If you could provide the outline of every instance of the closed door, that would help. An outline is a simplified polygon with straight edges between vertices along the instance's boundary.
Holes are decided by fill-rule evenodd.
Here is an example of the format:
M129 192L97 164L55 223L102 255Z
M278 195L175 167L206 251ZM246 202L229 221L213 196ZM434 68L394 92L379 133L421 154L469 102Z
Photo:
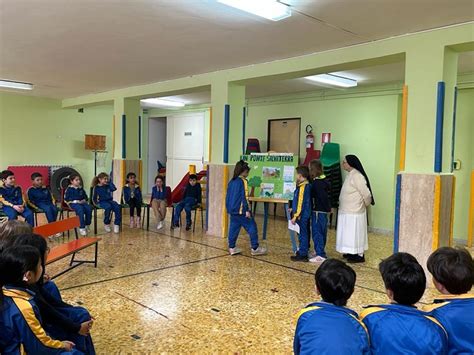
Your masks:
M298 156L300 155L300 118L290 118L286 119L272 119L268 121L268 151L274 151L280 153L292 153Z

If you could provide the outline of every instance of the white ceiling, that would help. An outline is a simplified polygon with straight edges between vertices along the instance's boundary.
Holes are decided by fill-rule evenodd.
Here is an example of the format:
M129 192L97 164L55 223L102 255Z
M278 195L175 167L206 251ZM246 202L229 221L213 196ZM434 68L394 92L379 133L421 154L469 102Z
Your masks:
M467 0L287 0L294 8L293 17L277 22L263 20L220 4L213 0L0 0L0 78L35 83L34 95L61 98L158 81L300 55L442 26L474 20L474 1Z

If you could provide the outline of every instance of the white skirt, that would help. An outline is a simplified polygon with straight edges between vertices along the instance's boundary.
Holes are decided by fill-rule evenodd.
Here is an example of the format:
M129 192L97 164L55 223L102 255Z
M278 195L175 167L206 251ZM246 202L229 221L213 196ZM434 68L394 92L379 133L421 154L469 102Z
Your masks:
M358 254L363 254L368 248L367 221L366 212L358 214L340 213L338 215L337 230L336 249L339 253Z

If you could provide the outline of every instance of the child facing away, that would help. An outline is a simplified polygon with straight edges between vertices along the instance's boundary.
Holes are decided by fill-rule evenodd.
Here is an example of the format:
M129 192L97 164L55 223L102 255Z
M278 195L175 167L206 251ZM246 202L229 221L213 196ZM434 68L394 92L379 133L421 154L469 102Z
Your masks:
M370 349L368 335L363 325L358 319L357 313L350 309L345 307L354 290L356 278L356 274L353 269L340 260L330 259L323 262L315 272L316 293L321 296L322 301L313 303L307 306L299 312L293 345L295 354L336 354L340 355L365 354L370 354Z
M10 220L0 225L0 253L7 246L9 246L12 241L16 236L25 234L29 234L33 233L33 229L31 225L25 222L17 220Z
M186 214L186 229L188 232L191 228L192 223L191 218L191 211L193 207L201 203L202 199L202 193L200 184L197 182L198 178L194 173L189 176L189 181L185 189L183 199L177 204L175 208L175 212L173 218L172 228L176 228L179 227L180 216L183 209L185 210Z
M17 219L18 215L22 216L31 226L34 226L34 216L32 211L26 206L20 186L16 186L15 174L9 170L5 170L0 173L0 178L4 184L0 188L0 208L7 216L9 220Z
M117 202L113 200L113 192L117 190L114 184L109 180L109 175L103 172L93 179L92 185L93 189L92 196L92 201L94 205L100 208L104 209L104 228L106 232L111 232L110 222L111 224L111 217L112 211L114 214L114 222L113 233L120 233L121 217L122 219L121 210L121 206Z
M323 172L323 167L320 160L312 160L309 164L309 168L311 180L311 199L312 205L311 228L313 243L315 248L316 256L309 260L310 262L319 263L324 262L327 257L325 250L327 235L328 215L331 211L331 207L329 198L330 184Z
M291 223L298 224L300 230L299 235L299 247L296 255L290 257L292 261L298 261L307 262L308 260L309 233L308 228L311 215L311 190L308 179L309 179L309 169L305 166L299 166L296 168L297 176L297 184L294 195L290 212L292 215Z
M136 180L136 174L132 172L129 172L126 177L126 183L122 191L123 197L123 201L129 206L130 210L130 228L141 228L141 212L143 200L142 195L141 189ZM134 215L136 210L136 216Z
M55 202L50 190L45 186L43 184L43 177L39 172L34 172L31 176L32 186L28 188L27 193L27 201L29 206L36 210L40 209L45 213L48 223L56 221L58 213L58 209L55 204Z
M41 257L37 249L31 246L12 246L0 252L0 306L2 310L0 314L0 354L18 354L22 353L35 354L83 354L74 348L75 344L70 341L61 341L53 339L44 329L39 311L34 299L34 293L28 289L29 285L36 284L42 275Z
M234 169L233 177L229 183L227 188L226 201L226 206L227 212L230 216L230 222L228 235L229 255L236 255L242 253L241 249L236 247L236 243L242 226L250 236L251 250L251 254L255 256L267 254L266 248L259 246L257 226L255 221L252 216L249 203L248 184L247 177L251 168L241 159L236 165Z
M430 311L431 315L439 321L445 329L448 334L448 354L474 354L474 294L467 293L471 290L474 280L474 262L472 257L466 249L446 247L442 247L432 253L428 259L427 264L428 269L433 277L433 282L436 288L441 294L434 301L432 305L425 307L425 311Z
M69 176L70 184L66 189L64 195L64 200L69 207L73 209L80 220L80 227L79 231L82 236L86 235L92 220L92 207L87 203L88 197L85 191L82 186L80 177L74 173Z
M155 178L155 186L153 186L152 191L150 203L152 209L158 222L157 227L158 230L163 228L163 222L166 216L167 208L167 189L166 189L164 177L158 174Z
M386 293L392 304L372 306L367 307L361 314L361 319L368 329L371 345L372 354L416 354L420 355L443 354L447 353L447 337L445 331L438 321L425 312L417 309L415 305L422 297L426 286L426 277L423 269L414 256L407 253L396 253L381 262L379 268L386 289Z

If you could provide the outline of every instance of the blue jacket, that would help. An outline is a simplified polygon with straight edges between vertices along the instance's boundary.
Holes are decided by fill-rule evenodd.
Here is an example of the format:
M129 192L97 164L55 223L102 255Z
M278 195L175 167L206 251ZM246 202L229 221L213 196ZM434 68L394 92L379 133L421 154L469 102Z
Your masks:
M85 191L81 186L77 188L71 185L66 188L64 196L64 201L68 203L69 204L74 202L72 201L88 200L88 197Z
M185 188L185 189L183 197L183 200L187 198L191 198L195 200L197 204L202 202L202 191L201 186L199 182L197 182L193 187L189 182Z
M160 192L155 184L155 186L154 187L153 185L152 191L151 200L155 200L153 199L160 200L166 200L168 196L167 197L166 190L166 186L163 186Z
M448 354L474 354L474 294L463 294L461 295L444 295L435 300L432 305L425 307L425 311L430 311L430 314L440 322L448 334Z
M23 201L22 191L20 186L6 187L8 186L4 186L0 187L0 203L6 206L20 205L24 205L24 199Z
M368 329L371 345L372 354L376 355L381 354L385 355L390 354L415 354L419 355L446 354L448 347L448 341L446 332L439 322L428 314L414 307L395 304L386 304L388 305L371 306L365 309L361 315L361 319Z
M138 184L135 184L135 188L132 190L128 183L123 188L122 193L124 202L128 204L131 198L134 197L140 202L142 202L142 195L140 187Z
M102 186L98 185L93 188L92 196L92 200L95 206L103 202L109 202L113 200L113 192L117 190L115 186L111 181L107 184Z
M39 204L54 204L54 200L52 195L50 191L47 187L44 186L40 187L34 187L32 186L28 188L27 193L27 200L29 205L34 208L37 209Z
M295 190L293 199L292 204L292 209L293 217L295 217L299 220L307 220L310 218L312 209L311 202L311 189L308 181L303 181L305 182L300 183Z
M330 187L330 183L327 177L323 175L319 176L312 180L311 186L311 190L312 210L320 212L331 212L331 206L329 197Z
M245 215L247 211L250 211L248 196L248 183L246 179L242 177L238 177L231 180L228 184L226 198L226 205L227 213L231 215Z
M335 354L339 355L366 354L370 354L370 349L368 335L363 325L358 319L357 313L348 308L336 306L332 304L321 302L316 302L308 306L299 312L293 345L295 354Z
M0 333L0 345L4 348L0 348L0 352L5 355L13 354L18 355L23 353L22 349L28 354L42 355L45 354L62 354L69 353L64 350L61 341L52 339L45 331L42 326L39 312L33 298L35 293L26 289L7 286L3 288L3 299L2 312L0 312L0 325L3 329ZM74 351L75 354L83 354L78 351Z

